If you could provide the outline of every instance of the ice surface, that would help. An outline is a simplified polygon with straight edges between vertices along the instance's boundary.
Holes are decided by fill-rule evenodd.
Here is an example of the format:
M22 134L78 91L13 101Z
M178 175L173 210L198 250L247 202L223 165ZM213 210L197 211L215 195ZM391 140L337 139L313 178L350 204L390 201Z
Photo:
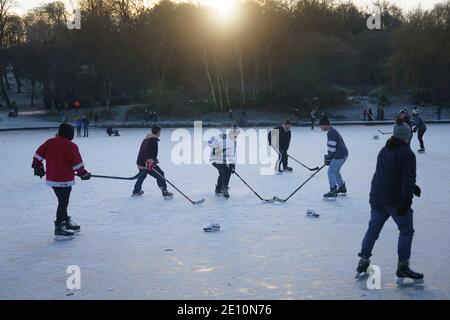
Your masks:
M170 160L170 130L163 131L159 158L168 178L194 199L207 198L205 203L194 207L173 190L175 197L170 202L163 199L152 178L148 177L144 184L145 196L131 199L132 181L92 179L86 182L78 181L72 193L69 215L83 228L73 241L56 242L52 239L56 200L52 190L34 175L30 167L32 155L41 142L53 135L53 130L26 132L0 132L0 219L0 299L247 299L448 299L450 295L450 190L449 186L450 164L450 125L430 125L425 136L427 153L417 155L418 182L424 194L414 202L416 235L413 244L412 267L425 275L425 288L397 288L395 281L397 231L394 222L388 221L375 247L372 262L381 268L381 290L368 290L363 283L354 280L359 248L369 217L368 194L377 154L388 136L380 136L380 140L372 139L379 129L390 132L390 127L338 127L350 149L350 157L343 169L349 195L334 202L322 201L322 194L328 190L326 171L321 172L285 204L262 203L234 176L231 181L230 199L217 198L214 194L216 171L211 165L173 165ZM96 174L131 176L136 173L135 161L141 140L147 132L143 129L121 130L121 137L107 137L103 130L91 130L91 138L76 139L85 161L87 169ZM258 165L239 165L238 171L263 197L286 196L312 173L291 162L294 172L280 175L260 176ZM321 165L326 149L326 134L306 128L294 128L290 154L310 166ZM81 290L70 291L66 289L66 270L69 265L78 265L81 269ZM212 222L220 222L221 232L205 233L202 228ZM308 209L316 210L321 216L317 220L305 216ZM412 144L413 150L418 149L416 137Z

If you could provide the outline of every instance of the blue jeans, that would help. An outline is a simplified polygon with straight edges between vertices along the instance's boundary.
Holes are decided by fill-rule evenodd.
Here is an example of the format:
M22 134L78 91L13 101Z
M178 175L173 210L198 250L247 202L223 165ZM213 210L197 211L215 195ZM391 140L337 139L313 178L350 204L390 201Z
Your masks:
M336 185L338 188L343 186L344 182L341 174L340 171L347 158L342 158L344 159L332 159L328 169L328 178L329 180L330 188L334 188Z
M414 232L413 223L413 210L411 209L403 216L399 216L396 211L396 208L388 207L371 207L371 216L368 229L362 242L362 247L360 256L368 259L371 256L373 248L386 221L391 217L397 225L399 231L398 244L398 257L399 261L409 260L411 253L411 249Z

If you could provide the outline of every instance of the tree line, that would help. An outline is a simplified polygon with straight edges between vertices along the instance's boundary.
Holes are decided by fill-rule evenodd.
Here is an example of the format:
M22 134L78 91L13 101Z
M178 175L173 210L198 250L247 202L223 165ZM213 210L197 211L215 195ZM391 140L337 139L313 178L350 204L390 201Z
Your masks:
M190 112L226 111L230 109L287 110L302 105L310 105L316 96L321 103L329 106L343 104L350 91L363 87L368 88L381 87L391 92L408 94L416 101L446 104L450 99L450 1L444 1L430 10L417 9L407 12L387 2L376 2L375 6L381 15L381 30L369 30L366 22L371 13L358 8L351 2L344 3L331 0L251 0L239 2L234 15L227 20L218 18L210 8L200 5L162 0L151 7L145 7L142 0L80 0L78 4L81 11L81 30L70 30L67 26L69 8L57 1L37 7L22 16L13 13L11 0L0 0L0 98L7 106L11 105L11 75L19 93L27 85L31 91L30 105L35 105L38 93L47 107L54 108L59 104L80 101L86 106L102 105L108 108L112 105L123 103L146 103L166 114L185 114Z

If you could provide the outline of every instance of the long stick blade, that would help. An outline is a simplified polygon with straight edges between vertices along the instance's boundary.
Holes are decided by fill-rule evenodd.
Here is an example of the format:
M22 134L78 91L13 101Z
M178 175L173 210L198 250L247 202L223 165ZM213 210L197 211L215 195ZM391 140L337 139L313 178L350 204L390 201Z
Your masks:
M196 201L192 201L193 206L194 205L197 205L205 202L205 199L203 198L201 199Z
M284 203L286 201L276 196L274 196L273 199L273 201Z

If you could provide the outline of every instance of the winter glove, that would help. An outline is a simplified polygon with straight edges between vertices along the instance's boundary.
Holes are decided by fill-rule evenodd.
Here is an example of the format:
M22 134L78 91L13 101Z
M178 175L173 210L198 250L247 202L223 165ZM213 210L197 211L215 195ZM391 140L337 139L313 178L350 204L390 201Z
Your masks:
M82 178L80 179L85 181L87 180L90 180L91 178L91 173L87 172L79 178Z
M89 180L91 177L91 173L90 173L84 169L84 167L80 168L76 173L76 175L80 177L82 181L83 180Z
M148 159L150 160L146 160L146 167L149 172L153 170L154 168L159 162L156 158L156 160L154 160Z
M41 179L44 175L45 177L45 171L43 166L42 161L36 160L38 159L33 159L32 167L34 170L34 174L35 176L39 176Z
M232 174L236 173L235 172L235 165L234 164L230 164L229 167Z
M331 159L328 155L324 155L324 164L327 166L329 166L331 162L332 158Z
M413 193L416 197L420 197L421 195L421 188L419 186L415 185L414 191Z

